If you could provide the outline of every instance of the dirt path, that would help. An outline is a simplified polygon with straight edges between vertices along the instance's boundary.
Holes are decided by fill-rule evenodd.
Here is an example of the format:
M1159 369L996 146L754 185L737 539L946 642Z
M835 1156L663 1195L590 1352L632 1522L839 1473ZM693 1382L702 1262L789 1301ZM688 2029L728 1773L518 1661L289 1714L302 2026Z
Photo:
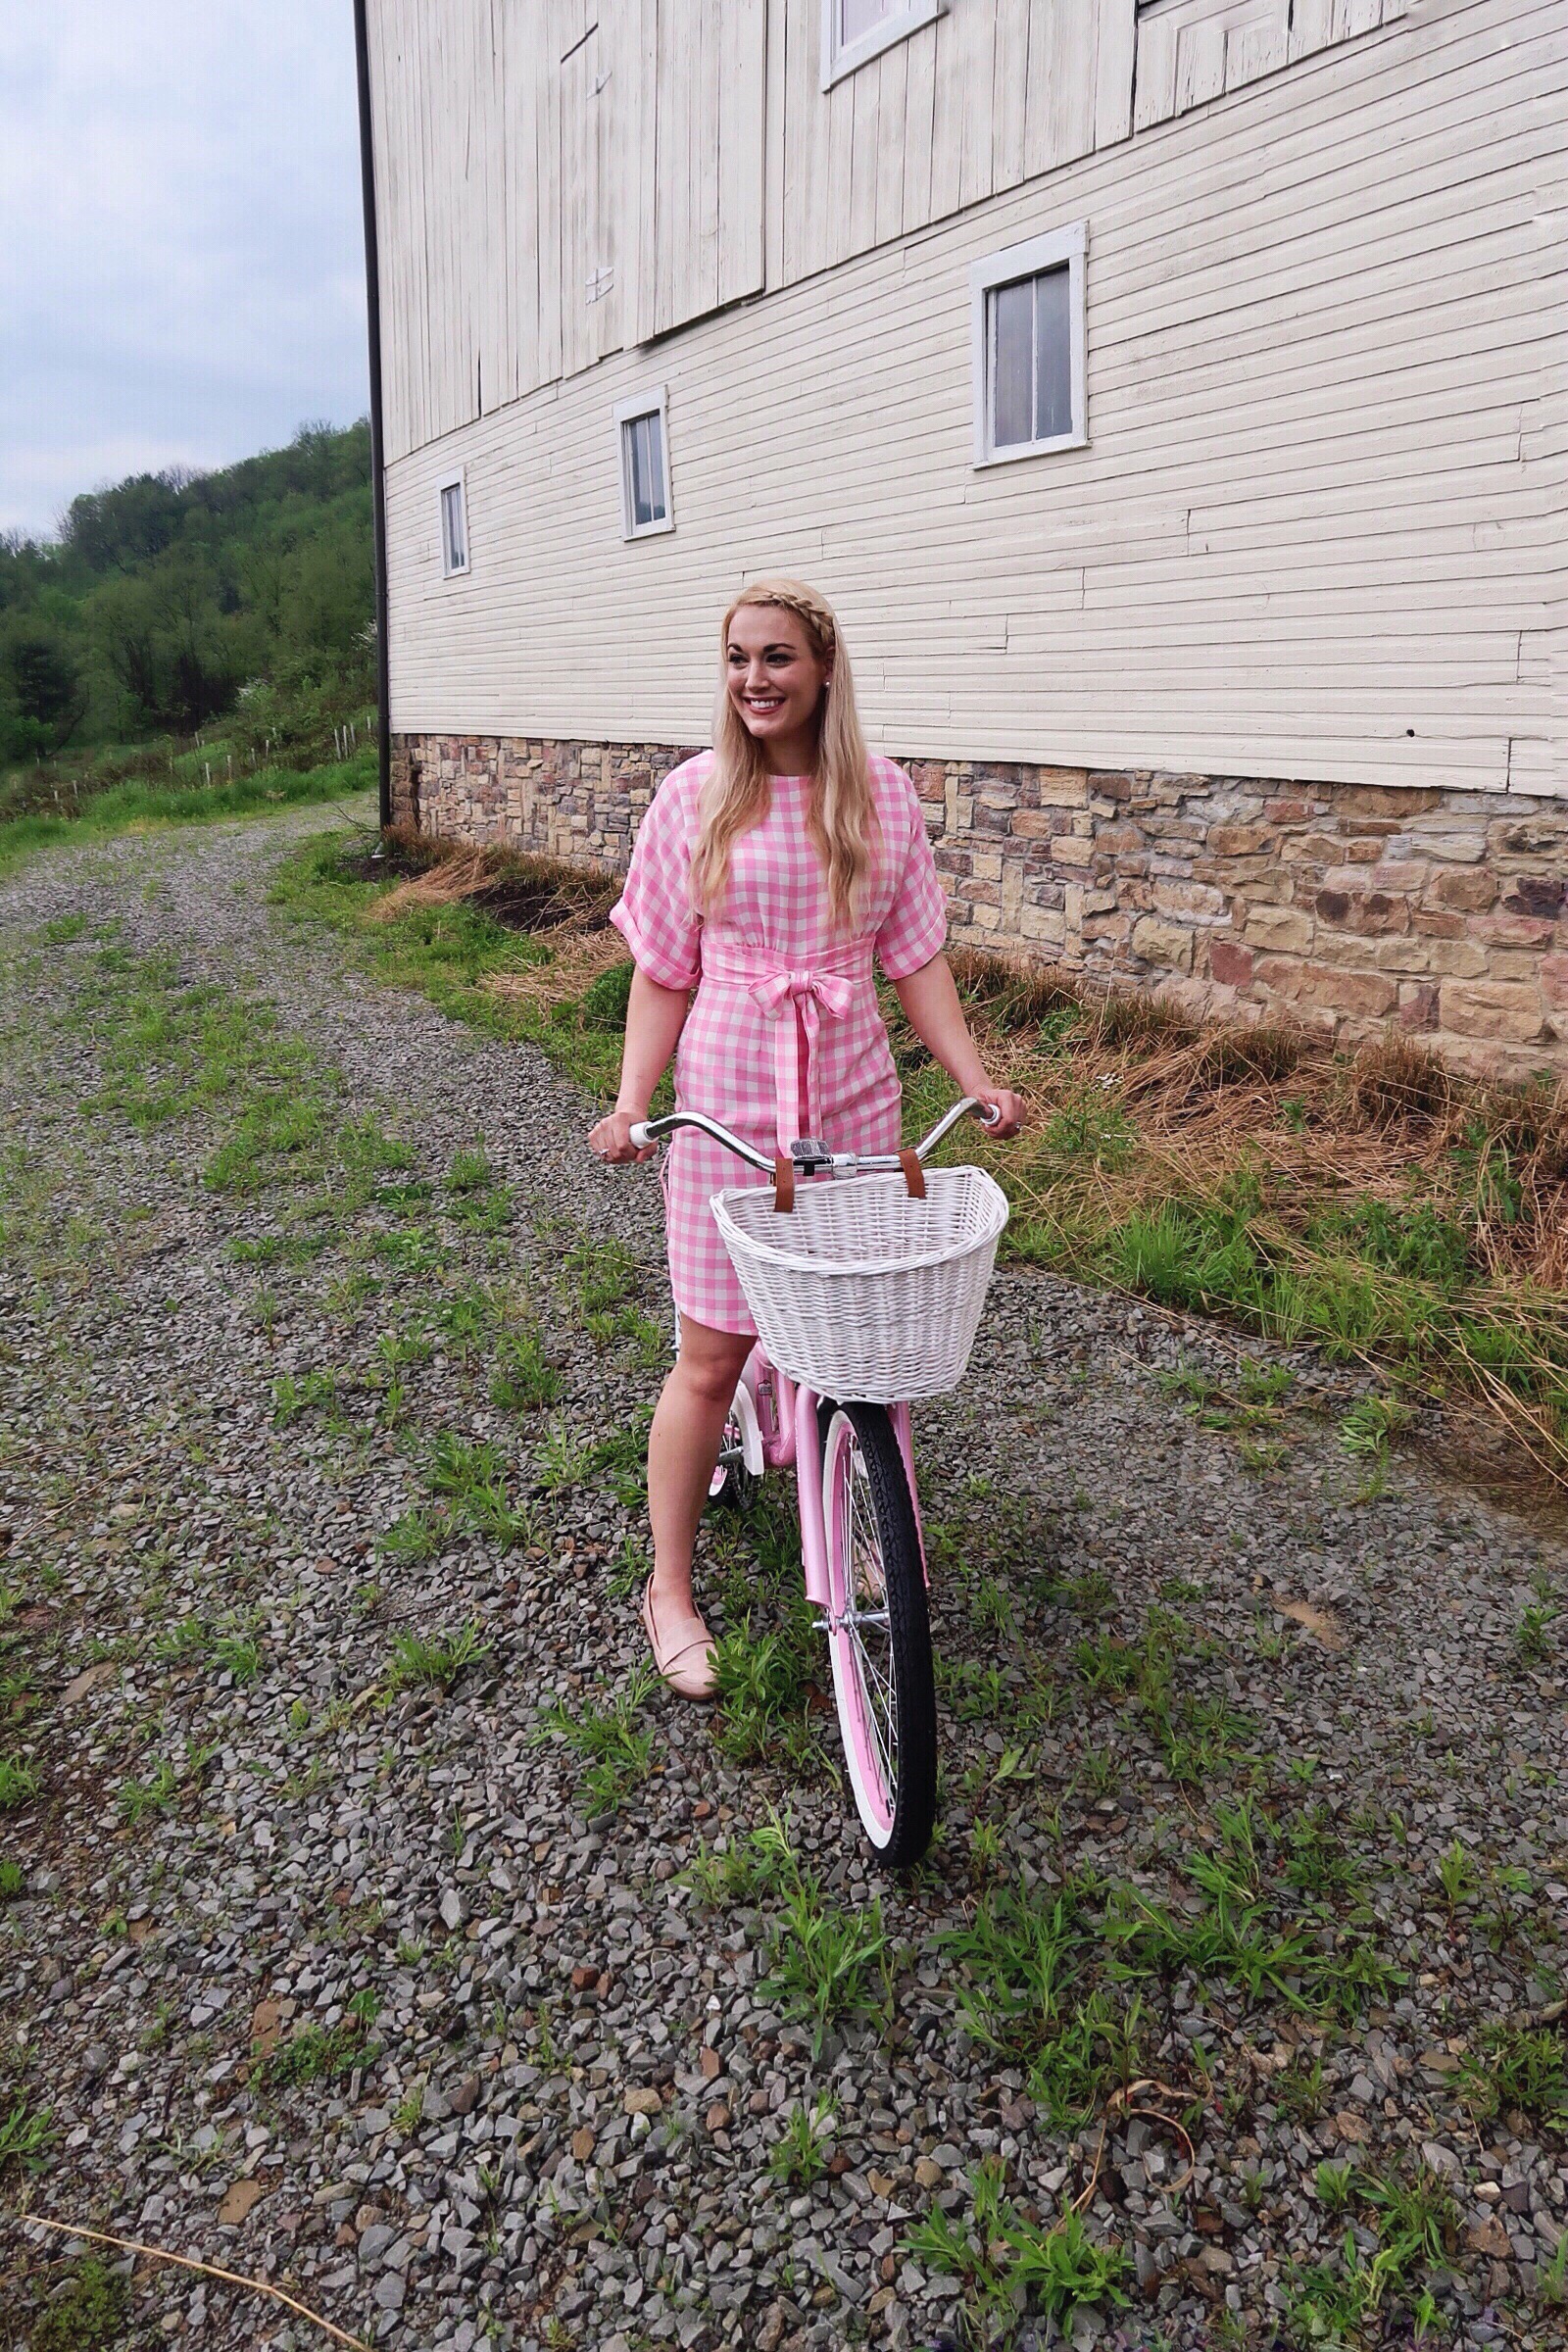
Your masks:
M1563 2001L1568 1884L1562 1552L1427 1467L1346 1452L1343 1383L1028 1272L999 1279L965 1394L919 1416L946 1718L942 1833L911 1885L867 1870L840 1788L790 1550L788 1499L706 1535L703 1587L723 1629L752 1616L752 1675L713 1721L646 1689L632 1595L643 1565L638 1459L667 1321L655 1186L587 1160L582 1100L533 1049L488 1043L357 974L338 944L268 913L270 870L327 811L42 859L1 889L5 1340L0 1375L0 2345L325 2343L275 2302L142 2262L126 2285L18 2212L72 2220L270 2281L368 2344L599 2351L931 2343L1174 2345L1406 2343L1428 2311L1460 2344L1568 2344Z

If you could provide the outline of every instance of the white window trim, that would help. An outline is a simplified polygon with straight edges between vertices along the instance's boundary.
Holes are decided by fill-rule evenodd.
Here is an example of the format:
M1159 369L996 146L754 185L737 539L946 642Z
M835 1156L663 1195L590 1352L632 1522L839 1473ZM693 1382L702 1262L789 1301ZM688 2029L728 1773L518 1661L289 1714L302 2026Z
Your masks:
M887 21L849 44L841 43L837 35L840 19L838 0L821 0L821 86L824 91L888 48L945 14L950 0L908 0Z
M622 538L629 541L674 530L672 476L667 419L667 386L661 385L614 405L615 461L620 487ZM640 525L634 522L623 427L626 423L656 413L660 416L665 511L663 518Z
M460 467L442 476L437 483L437 518L443 577L447 579L461 579L468 576L471 566L471 541L466 504L466 467ZM455 566L450 564L445 515L445 493L455 487L461 492L465 553L465 563Z
M1088 223L1080 221L998 252L971 266L971 287L974 467L981 468L1088 446L1086 374L1085 275ZM999 286L1033 276L1065 263L1069 270L1069 369L1071 428L1065 433L998 449L992 446L991 360L987 318L987 293Z

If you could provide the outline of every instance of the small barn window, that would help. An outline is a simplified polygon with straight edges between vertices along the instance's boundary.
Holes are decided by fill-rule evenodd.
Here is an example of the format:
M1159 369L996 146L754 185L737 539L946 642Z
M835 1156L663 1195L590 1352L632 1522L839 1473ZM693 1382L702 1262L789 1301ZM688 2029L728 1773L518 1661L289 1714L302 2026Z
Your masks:
M468 540L466 508L466 488L464 476L460 472L440 484L439 491L443 575L449 577L465 574L468 568Z
M821 85L825 89L947 11L948 0L822 0Z
M971 275L975 416L975 465L984 466L1087 445L1084 299L1085 224L1078 223L1003 251L974 266Z
M662 386L656 391L616 405L614 413L619 448L623 537L627 539L672 530L665 432L666 394Z

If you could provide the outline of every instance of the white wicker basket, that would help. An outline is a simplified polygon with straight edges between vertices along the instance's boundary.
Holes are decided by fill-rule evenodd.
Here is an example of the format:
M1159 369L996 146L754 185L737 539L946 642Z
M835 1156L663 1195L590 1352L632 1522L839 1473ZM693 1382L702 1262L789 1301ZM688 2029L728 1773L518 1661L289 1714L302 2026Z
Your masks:
M793 1211L777 1212L769 1186L725 1190L712 1199L713 1213L770 1360L798 1382L831 1397L885 1402L942 1395L958 1386L964 1372L1008 1211L1005 1197L990 1176L974 1166L928 1170L926 1199L911 1199L899 1173L799 1185Z

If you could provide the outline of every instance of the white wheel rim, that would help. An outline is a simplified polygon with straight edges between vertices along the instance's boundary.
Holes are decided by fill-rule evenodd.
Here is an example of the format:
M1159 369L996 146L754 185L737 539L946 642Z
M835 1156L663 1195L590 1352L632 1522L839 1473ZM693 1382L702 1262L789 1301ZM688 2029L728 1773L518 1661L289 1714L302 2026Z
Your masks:
M891 1840L899 1760L897 1703L884 1566L865 1459L849 1416L839 1412L830 1430L825 1469L826 1510L830 1548L829 1569L830 1651L846 1759L860 1820L873 1843L882 1848ZM837 1538L841 1527L849 1531L848 1574ZM870 1567L873 1590L864 1591L864 1571ZM856 1726L863 1726L864 1741L856 1736Z

